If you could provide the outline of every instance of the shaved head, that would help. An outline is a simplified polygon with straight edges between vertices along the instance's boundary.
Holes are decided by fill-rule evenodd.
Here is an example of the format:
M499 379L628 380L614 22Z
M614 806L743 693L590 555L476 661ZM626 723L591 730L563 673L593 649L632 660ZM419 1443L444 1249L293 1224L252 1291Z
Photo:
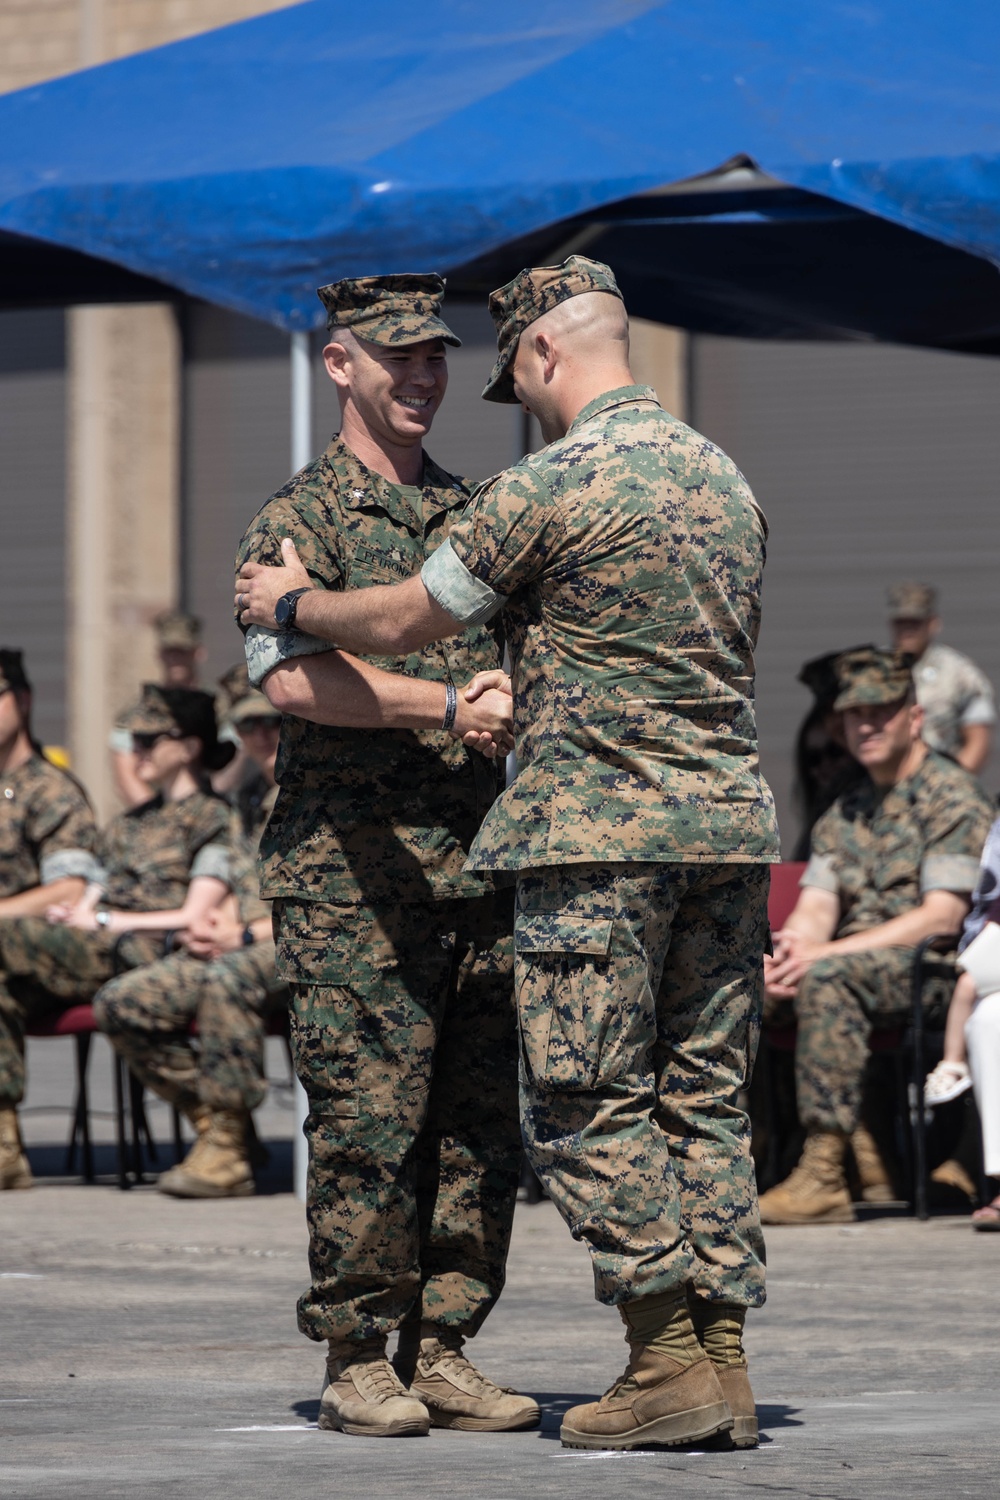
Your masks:
M598 346L604 359L613 351L627 359L629 347L629 329L627 312L621 299L609 293L594 291L571 297L541 316L522 333L521 341L529 340L540 332L582 355L587 346Z
M547 443L564 435L577 413L597 394L635 384L629 366L629 329L627 312L620 298L609 292L588 291L569 298L539 317L521 333L512 369L515 396L537 417Z

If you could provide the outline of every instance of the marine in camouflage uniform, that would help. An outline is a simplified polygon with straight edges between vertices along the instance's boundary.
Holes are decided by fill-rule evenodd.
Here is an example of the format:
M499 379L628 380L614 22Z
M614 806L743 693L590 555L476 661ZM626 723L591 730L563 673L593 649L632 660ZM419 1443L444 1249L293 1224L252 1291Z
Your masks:
M146 967L121 975L102 987L94 1001L96 1020L138 1078L188 1117L199 1131L195 1147L180 1167L159 1177L157 1189L174 1196L210 1197L242 1195L254 1189L246 1139L249 1115L265 1098L264 1033L268 1015L287 1004L287 987L277 978L269 906L260 900L256 858L259 839L273 806L278 788L272 782L262 795L235 810L230 821L232 892L236 907L232 924L242 928L242 946L206 960L183 948ZM236 729L257 719L278 722L279 717L263 695L249 687L244 666L239 691L229 682L227 722ZM188 1036L192 1021L198 1022L197 1051Z
M70 775L49 762L32 741L25 717L15 738L23 745L24 759L19 755L0 772L0 919L19 914L14 898L44 887L47 903L65 897L64 881L91 881L97 869L95 855L97 832L93 812L82 786ZM31 692L20 651L0 649L0 697Z
M996 716L995 691L985 673L969 657L935 639L941 625L935 590L928 585L909 581L893 585L887 592L895 648L913 652L916 658L912 668L917 700L924 712L922 736L931 749L950 756L977 774L988 758Z
M869 932L918 909L930 892L947 892L969 901L977 880L981 853L991 824L991 804L972 776L951 760L916 744L912 768L891 785L879 784L868 775L843 793L814 826L810 859L800 882L804 892L823 891L837 900L833 942ZM914 946L896 945L829 953L808 964L792 1003L797 1029L795 1061L798 1112L809 1134L803 1163L790 1178L761 1198L763 1222L803 1222L848 1220L854 1217L838 1161L828 1172L822 1151L842 1157L843 1143L859 1126L863 1075L872 1031L902 1023L909 1012ZM836 663L841 689L834 706L838 711L905 704L913 689L909 657L865 647L843 654ZM942 960L931 972L923 993L925 1006L947 1001L954 983L954 966ZM811 1196L805 1192L814 1157L817 1189Z
M512 994L511 895L464 868L474 836L497 791L497 767L441 730L338 728L285 714L277 771L280 794L261 843L261 894L273 903L279 975L289 982L295 1067L308 1096L310 1287L298 1304L299 1327L309 1338L330 1340L334 1393L368 1359L382 1371L386 1334L406 1323L398 1358L410 1383L420 1332L461 1381L489 1402L491 1427L531 1425L539 1419L536 1404L482 1384L460 1354L462 1338L476 1333L501 1293L520 1165L516 1088L516 1033ZM420 485L396 484L366 466L339 436L265 505L243 538L236 563L279 564L281 538L291 536L312 581L325 591L346 591L411 577L442 543L469 500L469 486L424 455ZM353 279L321 289L334 342L340 329L382 351L439 339L459 343L438 315L444 283L436 276L410 275ZM402 655L364 658L388 672L460 686L501 661L495 631L476 625L456 639ZM297 631L249 629L246 642L251 679L260 682L276 664L331 647ZM390 1433L371 1403L357 1425L324 1405L320 1425ZM456 1413L441 1410L433 1420L451 1426Z
M752 687L766 527L743 478L721 450L662 410L652 389L633 385L622 353L619 383L578 407L565 435L480 488L420 576L438 611L416 616L415 637L445 614L467 626L501 613L514 663L518 777L490 812L471 850L469 868L517 876L516 987L522 1039L522 1120L529 1157L574 1235L589 1245L599 1300L622 1307L634 1348L629 1373L599 1406L566 1414L563 1441L596 1448L685 1441L732 1428L741 1444L757 1441L739 1336L743 1312L764 1300L763 1254L746 1120L736 1101L750 1069L758 1027L769 863L778 856L773 802L758 770ZM514 387L513 365L534 322L578 295L598 293L601 307L620 296L610 268L574 255L563 266L528 270L490 298L500 349L487 400L536 399ZM384 596L305 605L304 623L351 649L350 621L371 632L380 618L399 620L403 601ZM738 1419L694 1335L688 1301L721 1365L739 1369ZM610 316L624 346L624 312Z
M108 923L89 930L36 917L17 918L0 924L0 1109L14 1108L24 1092L24 1028L30 1016L62 1010L73 1004L91 1000L100 986L121 970L149 964L163 955L165 933L127 931L128 914L177 910L183 906L190 880L204 875L229 883L228 807L216 797L199 791L173 803L158 796L114 819L99 840L94 881L89 889L108 909ZM192 727L183 712L193 706L200 723L206 710L211 719L210 743L215 737L210 698L204 694L145 685L143 701L131 721L136 732L181 732ZM231 747L206 746L206 760L212 748L231 756ZM118 913L112 930L110 912Z

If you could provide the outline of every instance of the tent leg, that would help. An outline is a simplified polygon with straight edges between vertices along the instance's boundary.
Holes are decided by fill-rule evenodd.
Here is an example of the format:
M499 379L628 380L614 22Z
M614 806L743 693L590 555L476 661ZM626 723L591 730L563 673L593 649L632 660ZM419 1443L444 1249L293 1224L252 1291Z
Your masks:
M313 458L312 444L312 385L311 336L309 332L303 331L290 334L291 392L291 469L295 474Z

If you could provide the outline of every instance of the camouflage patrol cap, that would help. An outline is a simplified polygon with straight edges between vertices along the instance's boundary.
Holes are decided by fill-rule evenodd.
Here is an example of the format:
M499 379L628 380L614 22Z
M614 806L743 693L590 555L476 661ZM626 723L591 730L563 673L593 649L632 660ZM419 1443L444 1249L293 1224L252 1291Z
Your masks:
M349 327L358 337L385 347L404 346L436 338L458 348L462 343L439 316L446 281L437 274L406 273L344 279L316 290L328 313L327 328Z
M841 657L859 651L876 651L875 645L867 644L854 648L850 648L850 652L836 652L828 653L804 663L797 676L797 680L811 691L818 705L830 707L840 691L840 684L837 673L837 666Z
M897 652L866 646L842 653L837 659L835 668L840 691L833 704L834 710L895 703L904 698L914 687L911 669L914 658L908 653Z
M181 611L168 610L157 615L153 622L159 649L196 649L201 642L202 624L198 617Z
M906 581L891 586L888 591L888 602L891 619L902 619L925 620L935 617L937 612L936 591L929 585L910 581Z
M197 737L203 743L202 762L208 770L220 770L232 760L236 746L218 740L214 700L210 694L197 689L164 686L145 682L140 701L122 722L122 727L134 734L174 734Z
M229 669L219 680L220 693L216 701L219 717L230 725L237 726L249 718L272 718L279 721L281 716L262 692L250 685L248 670L244 662Z
M24 668L22 651L10 648L0 648L0 693L12 689L30 691L30 684Z
M559 266L526 267L511 281L490 294L489 309L497 329L498 357L482 395L483 399L499 403L518 404L514 393L512 369L521 333L535 321L556 306L574 296L594 291L608 293L622 300L614 274L606 264L578 255L572 255Z

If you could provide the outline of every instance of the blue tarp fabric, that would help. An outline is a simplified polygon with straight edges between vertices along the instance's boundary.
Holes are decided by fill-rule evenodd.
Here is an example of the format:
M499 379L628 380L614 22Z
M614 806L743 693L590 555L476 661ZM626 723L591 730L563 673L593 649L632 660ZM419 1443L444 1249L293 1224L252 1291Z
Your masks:
M957 6L928 0L514 0L492 7L475 0L386 1L362 7L339 0L311 1L0 98L0 230L94 256L188 293L294 330L321 324L316 285L348 274L459 267L546 226L708 171L743 153L780 181L1000 265L1000 9L984 0Z

